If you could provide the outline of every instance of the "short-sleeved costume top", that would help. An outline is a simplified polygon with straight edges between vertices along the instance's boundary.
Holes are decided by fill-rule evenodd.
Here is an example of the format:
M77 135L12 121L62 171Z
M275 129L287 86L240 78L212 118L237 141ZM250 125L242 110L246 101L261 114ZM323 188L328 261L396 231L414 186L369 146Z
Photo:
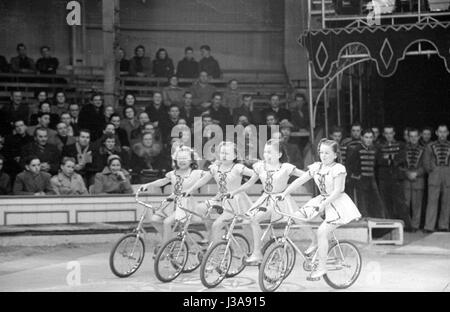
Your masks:
M346 168L341 164L335 163L330 166L325 166L320 162L316 162L308 167L310 176L313 178L321 194L308 201L302 209L306 207L316 207L330 195L334 190L334 179L340 175L344 175L344 180L345 182ZM340 196L331 203L325 207L325 221L332 224L340 225L348 223L353 220L358 219L362 216L350 197L346 193L342 192Z
M276 170L267 170L266 167L265 162L259 161L253 165L253 169L258 175L262 183L264 192L270 194L275 194L283 192L287 188L289 179L291 175L296 168L294 165L287 163L280 164L280 167Z

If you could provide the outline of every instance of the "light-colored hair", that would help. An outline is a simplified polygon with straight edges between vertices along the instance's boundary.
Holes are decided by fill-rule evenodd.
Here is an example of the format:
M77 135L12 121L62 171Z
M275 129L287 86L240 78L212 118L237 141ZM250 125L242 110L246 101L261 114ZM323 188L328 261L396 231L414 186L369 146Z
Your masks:
M340 162L340 149L339 145L336 141L324 138L325 139L320 140L317 149L317 153L319 156L320 148L323 144L324 145L330 146L334 153L335 152L337 155L336 162Z

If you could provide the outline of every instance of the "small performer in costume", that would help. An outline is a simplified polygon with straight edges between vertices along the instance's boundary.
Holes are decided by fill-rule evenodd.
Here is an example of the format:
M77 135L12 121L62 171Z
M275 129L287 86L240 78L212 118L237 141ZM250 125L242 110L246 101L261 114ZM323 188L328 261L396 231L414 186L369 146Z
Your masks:
M156 211L151 218L151 222L157 231L162 234L162 242L167 241L170 237L171 228L176 220L181 220L187 217L187 212L179 208L180 207L195 211L196 201L191 197L186 197L182 196L183 192L193 186L203 175L203 170L197 170L197 163L194 156L194 151L190 148L185 146L181 146L172 154L174 170L167 173L165 177L141 186L141 190L145 191L150 187L161 187L170 183L173 185L173 193L168 197L174 199L173 204L165 206L160 210ZM200 218L193 216L192 220L195 222L201 222Z
M326 264L329 244L328 239L329 235L338 227L360 218L361 216L357 208L351 199L344 191L345 187L346 171L345 166L337 162L339 150L338 144L332 140L324 139L320 141L318 148L321 162L317 162L309 166L309 170L299 178L294 181L278 198L284 200L297 188L313 178L321 194L313 198L304 206L298 210L295 214L304 219L313 220L320 214L324 214L324 220L317 230L317 236L314 235L311 228L308 228L312 239L312 243L306 251L305 254L311 254L318 248L318 268L311 274L311 278L319 278L326 273Z
M238 214L243 214L252 206L252 202L245 192L248 188L256 182L258 178L257 174L252 170L239 163L236 145L231 142L222 142L218 148L218 160L212 164L199 181L185 193L190 195L193 191L206 184L214 177L218 187L218 192L215 197L198 206L198 210L208 212L212 206L217 205L221 206L223 196L230 198L224 202L225 208L233 211ZM212 224L206 222L209 235L210 241L214 242L220 239L220 233L226 222L230 220L235 216L225 210ZM243 176L250 177L249 181L242 185L242 180Z
M245 261L249 264L257 264L261 262L263 256L261 250L261 241L262 231L259 223L264 220L270 219L274 222L280 221L284 218L274 212L275 197L283 192L287 188L289 179L292 175L298 177L303 175L304 171L298 169L293 165L286 162L287 158L283 143L277 140L271 139L266 144L264 148L264 161L259 161L252 166L254 170L261 180L263 187L263 193L259 199L252 206L246 214L252 216L251 223L252 233L253 231L254 249L253 254ZM287 213L293 213L296 209L296 204L294 200L291 196L287 196L285 200L280 203L281 210ZM265 207L268 211L259 211L259 207Z

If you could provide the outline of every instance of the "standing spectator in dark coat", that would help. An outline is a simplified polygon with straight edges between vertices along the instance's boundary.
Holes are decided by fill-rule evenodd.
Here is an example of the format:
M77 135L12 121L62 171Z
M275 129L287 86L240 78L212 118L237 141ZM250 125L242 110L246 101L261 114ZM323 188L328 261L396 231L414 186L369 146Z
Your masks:
M15 134L10 135L6 137L4 151L4 155L6 158L5 163L5 167L6 171L13 180L18 173L22 171L21 160L20 161L21 153L21 148L26 145L34 141L33 136L28 135L26 131L27 129L24 120L16 120L14 123Z
M156 53L155 58L153 61L153 73L154 77L163 77L168 78L174 74L174 67L172 59L169 58L168 54L166 49L162 48L160 48Z
M99 94L93 94L91 97L91 103L83 107L80 113L79 118L79 128L85 128L90 130L91 136L91 140L93 141L101 137L105 124L104 109L102 96Z
M263 110L262 113L262 120L266 119L267 114L272 113L274 113L280 122L286 119L289 121L291 120L291 113L287 110L285 109L280 107L280 97L276 94L272 94L270 98L270 107Z
M298 144L294 143L290 141L291 137L292 129L295 127L289 121L285 120L280 123L279 127L281 135L282 135L282 139L285 145L288 159L289 163L294 164L297 168L302 169L304 168L304 161Z
M153 122L155 127L159 127L159 122L167 117L167 107L164 103L163 105L163 100L162 93L158 91L156 91L153 95L153 100L151 104L147 107L145 111L148 115L149 118L151 122Z
M1 125L3 129L1 134L11 134L12 125L14 121L19 119L24 120L28 125L29 115L29 109L27 104L23 102L23 97L21 91L12 91L11 96L11 102L9 106L5 106L0 112L0 117L1 115L7 124Z
M189 78L194 79L198 77L199 75L199 66L198 62L194 59L193 52L193 48L189 47L188 47L186 48L185 49L185 56L182 60L178 62L177 68L177 72L176 73L179 78Z
M3 170L5 159L1 154L0 156L0 195L7 195L11 193L11 181L9 175L4 172Z
M13 195L28 195L43 196L49 194L54 194L50 181L51 177L49 173L41 171L41 163L38 157L32 155L28 155L24 161L25 166L25 170L16 177L13 188Z
M36 69L35 64L33 60L27 56L27 51L26 46L22 43L18 43L17 48L18 56L12 58L10 62L11 66L11 71L14 73L35 73Z
M58 171L60 159L60 153L56 146L52 144L48 143L48 130L45 128L36 128L33 142L23 147L21 153L21 160L23 160L30 155L34 155L38 157L41 163L40 166L40 170L47 172L53 175L57 173Z
M209 110L209 114L215 122L219 124L222 128L224 131L227 124L230 124L230 117L229 110L222 105L222 95L219 93L215 93L212 98L212 104Z
M122 47L117 50L117 55L116 60L119 64L120 72L125 74L127 75L129 71L130 63L130 61L125 58L125 52Z
M129 73L131 76L146 77L150 77L152 73L152 63L150 57L146 57L145 54L145 50L144 46L140 45L135 48L135 55L130 61L129 69Z
M8 73L10 68L9 69L9 65L5 57L1 55L0 56L0 73Z
M211 49L208 45L204 45L200 47L200 51L202 56L202 58L199 62L199 72L204 71L206 72L215 79L220 79L221 75L222 75L220 67L218 61L214 59L211 55Z
M56 74L56 72L59 66L59 62L57 58L51 56L50 47L46 46L42 46L40 50L42 57L37 60L36 64L36 68L40 74Z

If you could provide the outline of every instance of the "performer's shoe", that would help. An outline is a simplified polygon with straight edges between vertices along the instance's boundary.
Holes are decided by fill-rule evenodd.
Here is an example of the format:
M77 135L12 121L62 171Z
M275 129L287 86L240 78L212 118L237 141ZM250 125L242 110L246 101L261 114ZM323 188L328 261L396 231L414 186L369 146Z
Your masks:
M315 270L315 271L311 273L310 278L312 280L317 280L321 278L321 277L327 273L326 269L319 269Z
M245 265L250 266L255 266L259 265L262 261L262 255L260 256L251 255L251 256L245 259L244 261Z

